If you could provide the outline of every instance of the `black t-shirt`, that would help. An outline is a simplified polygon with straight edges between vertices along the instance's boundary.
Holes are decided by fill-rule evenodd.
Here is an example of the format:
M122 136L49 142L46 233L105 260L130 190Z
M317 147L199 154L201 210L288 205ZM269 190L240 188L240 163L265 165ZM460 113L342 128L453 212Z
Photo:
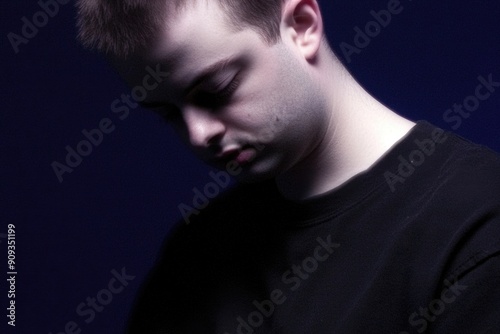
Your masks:
M129 333L201 333L205 334L266 333L300 334L309 333L500 333L500 158L496 153L421 121L410 132L368 170L352 178L341 186L323 195L301 202L287 201L280 195L273 181L235 187L215 200L188 224L180 223L168 237L159 260L139 296L130 321Z

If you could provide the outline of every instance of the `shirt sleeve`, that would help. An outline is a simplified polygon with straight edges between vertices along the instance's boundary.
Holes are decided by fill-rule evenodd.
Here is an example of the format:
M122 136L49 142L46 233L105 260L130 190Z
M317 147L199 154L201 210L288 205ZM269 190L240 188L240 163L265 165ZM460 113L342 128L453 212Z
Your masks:
M489 334L500 333L500 251L485 258L456 279L445 280L441 290L437 293L436 298L420 311L426 315L421 318L426 320L426 325L422 322L420 328L416 329L418 333L454 334L458 333L471 334Z

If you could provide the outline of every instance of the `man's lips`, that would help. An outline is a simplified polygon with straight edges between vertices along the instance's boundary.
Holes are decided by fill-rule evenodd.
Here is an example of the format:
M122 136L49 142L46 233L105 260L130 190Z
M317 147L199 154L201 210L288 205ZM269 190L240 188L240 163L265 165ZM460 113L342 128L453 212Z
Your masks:
M257 153L255 149L251 148L247 148L241 151L240 151L235 160L239 165L243 166L249 163L253 160L255 159Z
M255 159L257 153L255 149L251 147L247 147L242 149L233 149L227 150L220 154L216 156L216 161L220 163L227 163L231 161L237 162L241 166L243 166Z

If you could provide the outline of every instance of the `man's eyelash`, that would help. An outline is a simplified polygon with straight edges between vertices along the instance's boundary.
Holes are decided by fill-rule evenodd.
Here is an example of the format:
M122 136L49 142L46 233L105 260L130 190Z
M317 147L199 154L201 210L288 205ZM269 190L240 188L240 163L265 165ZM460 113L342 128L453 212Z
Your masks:
M237 74L229 84L221 90L213 94L218 100L221 99L226 99L232 96L232 95L240 85L240 81L239 74Z
M214 93L214 97L215 95L217 99L226 99L230 97L236 90L238 87L240 83L239 78L235 77L231 82L232 83L228 84L225 88L218 92Z

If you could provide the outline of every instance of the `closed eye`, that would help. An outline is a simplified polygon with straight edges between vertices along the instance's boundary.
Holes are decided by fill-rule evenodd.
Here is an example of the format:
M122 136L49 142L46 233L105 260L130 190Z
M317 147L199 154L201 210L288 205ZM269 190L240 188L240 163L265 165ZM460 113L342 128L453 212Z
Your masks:
M238 87L240 83L238 74L225 88L215 94L217 100L224 101L232 96Z
M217 90L213 91L208 89L206 90L199 90L192 98L192 103L196 104L196 105L210 108L210 109L219 107L224 105L228 103L231 99L238 88L240 84L239 74L236 74L232 80L224 88Z
M213 89L207 87L203 89L199 89L188 97L188 102L193 104L213 110L225 105L229 102L240 85L241 81L240 78L240 74L238 71L234 76L229 83L225 85L222 89L219 89L218 85L214 85ZM153 111L162 117L166 122L177 122L182 119L182 112L175 104L167 102L160 101L158 102L140 102L141 106L145 108Z

